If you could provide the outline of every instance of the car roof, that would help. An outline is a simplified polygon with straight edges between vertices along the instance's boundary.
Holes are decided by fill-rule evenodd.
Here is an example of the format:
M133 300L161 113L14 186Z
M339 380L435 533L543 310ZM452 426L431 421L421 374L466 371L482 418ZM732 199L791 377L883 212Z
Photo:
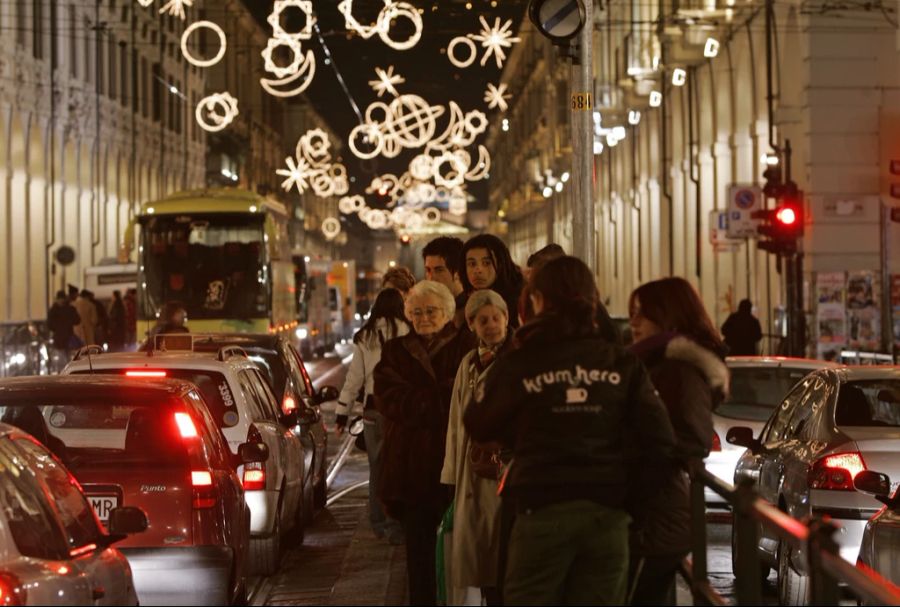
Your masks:
M107 369L112 368L122 368L126 366L137 368L155 368L190 369L220 371L224 368L233 367L251 366L255 368L255 363L242 356L232 356L221 361L210 352L174 351L135 352L121 353L107 353L96 355L92 355L90 361L84 356L69 363L69 368L81 371L90 367Z
M275 350L282 339L280 335L260 334L234 333L219 333L195 337L194 347L200 346L219 347L227 345L235 345L247 348L257 348ZM207 351L205 348L201 351Z
M892 365L873 365L857 366L842 366L836 371L842 382L853 381L880 380L888 379L895 380L900 380L900 366Z
M19 397L58 399L72 396L76 394L81 397L127 399L137 401L165 401L174 396L178 396L194 388L193 384L184 380L168 379L145 379L137 380L116 375L53 375L51 376L34 376L0 379L0 402Z
M825 368L834 368L842 366L837 363L816 359L797 357L769 356L731 356L726 358L726 363L729 368L747 368L760 367L769 368L773 367L778 368L783 367L810 370L815 370Z

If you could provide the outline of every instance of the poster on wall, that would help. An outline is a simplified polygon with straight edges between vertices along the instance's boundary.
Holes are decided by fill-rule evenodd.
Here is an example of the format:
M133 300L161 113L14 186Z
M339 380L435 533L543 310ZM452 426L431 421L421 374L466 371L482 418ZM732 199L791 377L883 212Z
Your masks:
M849 272L847 284L847 310L848 340L850 346L862 350L876 351L880 349L881 341L881 315L878 303L880 294L878 280L876 274L870 271Z
M838 357L840 350L847 342L846 313L846 295L847 277L844 272L823 272L816 275L816 318L817 354L820 359L834 360Z
M892 316L893 326L892 331L895 356L900 352L900 274L896 274L891 276L891 294Z

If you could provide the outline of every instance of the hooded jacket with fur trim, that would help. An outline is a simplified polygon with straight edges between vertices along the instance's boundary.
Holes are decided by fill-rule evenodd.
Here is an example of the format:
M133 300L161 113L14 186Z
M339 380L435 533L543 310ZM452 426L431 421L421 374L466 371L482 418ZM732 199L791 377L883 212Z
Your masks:
M712 445L713 429L712 412L721 402L729 389L729 372L721 356L686 337L671 332L651 337L632 346L631 350L644 362L654 386L666 406L676 435L676 454L680 465L667 474L661 487L651 489L638 474L633 494L634 503L631 509L635 520L633 526L633 549L639 556L658 556L682 554L690 549L690 522L689 487L686 471L707 456Z

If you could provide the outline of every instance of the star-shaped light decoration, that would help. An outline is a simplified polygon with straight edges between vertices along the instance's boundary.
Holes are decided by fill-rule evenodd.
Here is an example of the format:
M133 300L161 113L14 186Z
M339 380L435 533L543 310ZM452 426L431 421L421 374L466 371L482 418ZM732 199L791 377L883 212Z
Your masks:
M392 65L386 70L378 67L374 68L378 79L369 81L371 88L377 93L379 98L385 93L389 93L396 97L400 95L395 86L405 83L405 78L398 74L394 74L394 66Z
M295 186L301 195L309 187L309 183L316 172L306 160L302 158L295 159L291 157L286 157L286 163L289 169L280 169L276 170L276 174L286 177L282 185L285 191L290 191Z
M481 46L486 49L486 51L480 63L484 67L489 57L493 54L498 68L502 68L503 62L507 58L503 48L511 48L512 44L520 41L520 38L512 36L511 28L513 24L512 20L508 20L501 25L501 21L499 17L495 18L493 27L490 27L483 15L479 17L482 27L481 33L470 35L472 39L481 42Z
M498 109L502 112L505 112L508 108L507 100L511 98L511 94L507 93L507 85L502 83L498 87L489 82L484 96L484 100L488 105L489 109Z
M172 16L178 17L182 20L186 19L185 10L185 6L192 6L194 0L169 0L158 12L163 13L167 12Z

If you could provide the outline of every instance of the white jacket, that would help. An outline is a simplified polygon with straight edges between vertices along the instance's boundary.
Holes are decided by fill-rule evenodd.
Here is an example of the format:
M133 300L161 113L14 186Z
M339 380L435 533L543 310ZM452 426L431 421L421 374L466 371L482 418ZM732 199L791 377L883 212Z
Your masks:
M370 335L353 344L352 357L336 409L336 415L349 415L350 410L357 399L360 389L364 387L364 399L374 391L374 382L373 371L381 357L382 342L390 339L387 321L379 318L375 326L376 333ZM401 337L409 333L409 328L405 322L397 321L397 334L393 337ZM382 338L378 337L379 332Z

